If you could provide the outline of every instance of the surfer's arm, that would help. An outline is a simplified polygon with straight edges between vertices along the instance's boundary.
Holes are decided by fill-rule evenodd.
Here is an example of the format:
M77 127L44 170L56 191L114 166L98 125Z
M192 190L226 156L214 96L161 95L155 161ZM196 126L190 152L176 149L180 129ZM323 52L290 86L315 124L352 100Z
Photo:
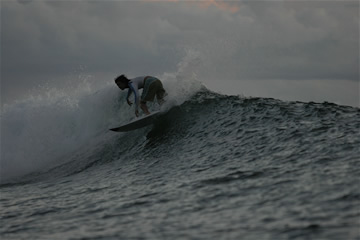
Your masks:
M126 100L129 106L133 105L132 104L132 103L129 99L131 95L132 91L130 87L127 94Z
M135 104L135 108L136 112L138 111L140 103L140 98L139 93L137 87L134 87L132 83L129 83L129 91L134 92Z

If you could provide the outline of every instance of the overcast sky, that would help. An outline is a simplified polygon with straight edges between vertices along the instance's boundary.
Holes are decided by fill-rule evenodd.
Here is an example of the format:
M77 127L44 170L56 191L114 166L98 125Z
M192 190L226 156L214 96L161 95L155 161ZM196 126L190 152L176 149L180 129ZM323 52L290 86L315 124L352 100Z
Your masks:
M178 1L174 0L162 1L81 1L1 0L1 99L4 103L25 97L28 91L46 83L60 87L71 81L80 81L75 76L81 74L93 75L96 81L110 82L118 74L125 73L130 77L146 74L160 76L167 72L176 72L184 61L195 67L188 69L197 73L197 78L210 88L226 94L242 94L246 96L272 97L287 100L316 101L329 101L348 105L359 106L359 1L290 1Z

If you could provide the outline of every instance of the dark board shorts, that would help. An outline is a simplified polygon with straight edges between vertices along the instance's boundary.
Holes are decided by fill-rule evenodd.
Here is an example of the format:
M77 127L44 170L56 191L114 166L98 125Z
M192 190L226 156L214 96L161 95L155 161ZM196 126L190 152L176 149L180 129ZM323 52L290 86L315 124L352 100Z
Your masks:
M157 100L160 101L164 98L165 94L165 91L162 84L160 80L154 77L148 77L145 79L144 88L141 97L141 101L143 102L150 101L152 102L153 101L155 96L156 96Z

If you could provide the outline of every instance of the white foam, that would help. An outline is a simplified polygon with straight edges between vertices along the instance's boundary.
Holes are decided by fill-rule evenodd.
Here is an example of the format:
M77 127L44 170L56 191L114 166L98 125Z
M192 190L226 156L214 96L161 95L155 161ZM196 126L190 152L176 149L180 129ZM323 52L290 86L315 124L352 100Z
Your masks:
M198 78L198 74L197 72L202 62L200 55L197 51L191 50L187 50L186 54L182 60L178 65L177 71L173 73L165 73L160 77L168 94L167 98L169 101L164 105L169 105L170 107L174 105L181 105L185 101L189 99L192 95L201 90L204 86L202 82Z

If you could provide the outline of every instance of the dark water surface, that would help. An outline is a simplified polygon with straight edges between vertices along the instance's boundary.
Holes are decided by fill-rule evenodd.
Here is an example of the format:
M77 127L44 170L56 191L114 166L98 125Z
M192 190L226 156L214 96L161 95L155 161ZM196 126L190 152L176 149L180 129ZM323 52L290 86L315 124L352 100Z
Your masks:
M248 99L217 94L203 90L179 106L172 108L152 126L129 133L104 133L100 141L81 147L65 157L67 161L45 171L38 172L1 184L1 216L0 233L1 239L252 239L360 239L360 153L360 109L324 103L285 102L273 99L255 98Z

